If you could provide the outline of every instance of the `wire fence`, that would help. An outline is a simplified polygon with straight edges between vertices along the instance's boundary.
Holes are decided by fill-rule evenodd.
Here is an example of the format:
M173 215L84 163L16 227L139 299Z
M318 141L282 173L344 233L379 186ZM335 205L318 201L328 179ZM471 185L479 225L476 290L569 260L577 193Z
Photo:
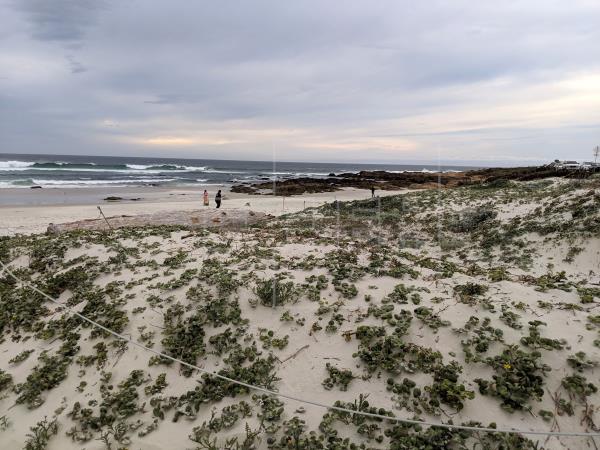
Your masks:
M148 347L122 334L110 329L87 317L49 295L32 284L19 278L9 267L0 260L0 275L5 272L17 282L23 284L53 303L62 307L80 319L120 340L124 341L140 349L179 364L186 367L231 383L259 392L285 399L334 411L378 419L393 422L414 425L434 427L475 432L482 432L516 434L543 436L570 437L585 437L589 438L600 437L600 432L578 432L531 430L507 428L500 427L496 428L449 424L447 423L401 418L355 410L338 406L325 404L317 401L295 395L288 394L249 384L223 375L217 372L208 370L186 362L157 350Z
M208 370L171 356L158 350L148 347L130 337L124 335L108 328L76 311L48 294L29 282L21 279L13 272L9 266L0 260L0 275L7 274L19 283L30 288L51 302L62 307L71 314L118 339L127 343L141 350L171 361L193 370L246 388L250 390L274 396L279 398L338 412L396 423L475 432L514 434L554 437L574 437L593 438L600 437L600 432L554 431L520 429L505 427L482 427L387 416L382 414L360 411L320 402L306 396L281 392L254 385L232 378L225 376L214 370ZM360 220L369 217L372 221L372 225L367 232L377 239L381 239L382 201L381 197L375 196L372 206L363 206L357 207L345 218ZM289 213L302 211L311 216L315 225L317 209L332 201L330 197L322 200L291 200L282 195L281 200L281 213ZM339 245L342 235L342 214L340 210L340 202L334 197L333 207L335 212L336 230L336 240ZM443 217L441 195L438 195L437 224L441 228ZM100 213L110 229L110 222L98 207ZM209 227L211 222L207 219L202 225ZM442 188L438 186L440 194ZM313 398L319 395L314 393Z

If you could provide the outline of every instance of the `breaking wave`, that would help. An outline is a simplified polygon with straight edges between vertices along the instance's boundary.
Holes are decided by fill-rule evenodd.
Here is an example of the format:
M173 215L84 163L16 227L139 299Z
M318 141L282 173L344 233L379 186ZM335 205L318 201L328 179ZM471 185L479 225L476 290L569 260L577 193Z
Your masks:
M116 164L112 165L106 165L91 163L50 162L29 162L16 160L14 161L0 161L0 171L31 171L35 170L68 171L116 172L134 173L141 172L203 172L208 170L205 166L184 166L167 164L159 165Z

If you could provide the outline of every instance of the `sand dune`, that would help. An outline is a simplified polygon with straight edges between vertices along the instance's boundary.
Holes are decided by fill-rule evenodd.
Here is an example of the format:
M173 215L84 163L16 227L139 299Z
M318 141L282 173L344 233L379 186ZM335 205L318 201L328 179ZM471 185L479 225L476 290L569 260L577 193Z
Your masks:
M104 325L168 355L248 383L326 404L436 422L547 431L596 432L598 394L600 271L600 183L593 179L582 182L515 183L502 187L478 187L405 193L382 199L351 201L278 217L242 230L174 230L164 226L115 230L112 234L88 231L46 236L17 236L0 240L0 256L20 277ZM69 312L43 299L5 274L0 279L1 370L0 448L21 448L33 435L48 437L48 449L159 448L435 448L593 448L592 438L513 435L423 429L325 411L318 407L256 393L165 361L70 318ZM280 198L231 196L225 205L273 213ZM343 194L349 199L366 193L352 191ZM303 209L295 198L286 208ZM53 218L76 216L56 211ZM319 195L310 198L316 202L331 198Z

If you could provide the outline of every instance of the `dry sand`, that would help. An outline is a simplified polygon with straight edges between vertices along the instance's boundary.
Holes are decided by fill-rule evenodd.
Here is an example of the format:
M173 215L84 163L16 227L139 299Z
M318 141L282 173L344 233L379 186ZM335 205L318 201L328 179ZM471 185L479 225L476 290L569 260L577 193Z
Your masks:
M168 189L147 188L127 189L110 188L58 189L39 190L3 189L0 193L11 197L11 203L17 203L21 197L23 204L0 206L0 235L28 234L44 232L50 223L57 224L82 220L101 218L97 206L101 207L106 216L149 214L164 212L202 210L206 208L202 204L202 190ZM312 194L289 197L258 196L229 192L223 187L224 198L221 209L225 211L239 209L251 210L277 216L324 204L336 200L344 201L371 198L370 191L350 188L334 192ZM108 196L119 196L126 199L142 198L138 201L127 200L114 202L101 200ZM378 191L378 195L383 197L409 191ZM37 196L42 196L41 205L31 204ZM209 208L215 208L212 191ZM63 202L65 196L73 197Z

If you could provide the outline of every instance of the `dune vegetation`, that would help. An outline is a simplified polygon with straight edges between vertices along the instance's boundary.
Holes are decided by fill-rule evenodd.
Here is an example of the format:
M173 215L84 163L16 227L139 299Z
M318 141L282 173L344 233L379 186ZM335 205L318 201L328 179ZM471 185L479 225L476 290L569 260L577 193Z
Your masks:
M212 372L254 386L353 411L439 423L525 430L598 432L598 365L600 361L600 204L600 180L594 177L584 180L552 179L523 182L503 181L449 189L421 191L363 201L337 202L236 230L204 230L162 226L0 238L0 259L20 281L4 270L0 275L0 442L1 448L50 449L84 448L89 449L185 448L196 449L485 449L597 448L591 437L550 437L462 430L412 424L319 407L271 395L213 376ZM72 314L71 310L145 347L187 363L183 365L118 338ZM62 304L56 305L30 287L35 286Z

